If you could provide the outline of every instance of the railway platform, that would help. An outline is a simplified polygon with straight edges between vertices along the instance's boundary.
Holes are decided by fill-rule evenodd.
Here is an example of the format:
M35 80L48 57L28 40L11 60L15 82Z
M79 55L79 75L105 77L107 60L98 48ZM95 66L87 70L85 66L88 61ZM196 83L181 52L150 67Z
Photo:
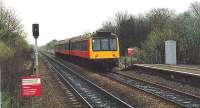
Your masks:
M143 73L151 75L160 77L165 79L174 81L179 82L183 84L186 84L200 88L200 83L199 85L200 79L200 65L176 65L158 64L134 64L134 65L127 67L126 70L136 70L141 72L139 73Z
M200 65L176 65L160 64L133 64L136 66L148 68L160 70L171 71L169 72L174 72L182 74L186 74L194 76L199 76L200 78Z

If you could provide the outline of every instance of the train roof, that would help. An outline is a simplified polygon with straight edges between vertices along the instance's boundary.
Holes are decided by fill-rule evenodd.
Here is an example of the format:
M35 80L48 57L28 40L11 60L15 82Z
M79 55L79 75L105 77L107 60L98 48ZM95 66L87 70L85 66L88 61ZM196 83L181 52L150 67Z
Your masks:
M55 45L63 44L67 42L69 42L70 39L64 39L66 40L61 40L57 42L56 43Z
M90 37L116 37L117 35L113 33L109 32L102 31L98 31L94 33L90 33L83 35L79 35L81 36L75 37L70 39L71 42L79 41L87 39Z
M78 41L85 40L91 37L116 37L117 35L113 33L104 31L96 31L98 32L90 33L86 34L71 38L63 40L57 42L56 45L61 44L63 44L69 42L69 41L74 42Z
M94 36L92 37L107 37L116 36L114 33L102 31L98 31L92 35Z
M72 42L84 40L89 39L87 38L91 37L91 34L89 32L88 34L82 35L75 37L71 38L70 41Z

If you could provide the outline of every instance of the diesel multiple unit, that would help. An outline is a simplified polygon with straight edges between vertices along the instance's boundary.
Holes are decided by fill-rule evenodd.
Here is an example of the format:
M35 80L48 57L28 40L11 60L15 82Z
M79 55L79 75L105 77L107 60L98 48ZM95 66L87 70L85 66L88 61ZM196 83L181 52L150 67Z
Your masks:
M119 44L117 35L114 34L110 32L95 32L97 33L82 35L84 36L80 36L69 39L58 41L55 46L55 54L58 56L65 56L69 58L79 59L81 61L93 63L98 63L98 65L103 64L101 65L106 65L110 67L111 67L115 66L120 55L119 54Z

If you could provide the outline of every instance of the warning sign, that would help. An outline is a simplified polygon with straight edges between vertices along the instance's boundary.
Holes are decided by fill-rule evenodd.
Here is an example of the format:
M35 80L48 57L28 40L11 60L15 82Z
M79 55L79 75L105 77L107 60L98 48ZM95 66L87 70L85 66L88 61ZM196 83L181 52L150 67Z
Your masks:
M41 79L38 77L24 77L23 79L22 77L22 81L21 92L22 96L41 96Z
M135 52L135 49L133 48L128 48L128 56L133 56Z

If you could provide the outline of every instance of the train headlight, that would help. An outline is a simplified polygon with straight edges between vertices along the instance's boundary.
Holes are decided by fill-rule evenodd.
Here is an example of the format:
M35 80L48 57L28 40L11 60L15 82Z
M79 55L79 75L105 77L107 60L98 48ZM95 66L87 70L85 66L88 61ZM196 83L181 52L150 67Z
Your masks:
M111 55L114 57L116 57L116 55L114 54Z

